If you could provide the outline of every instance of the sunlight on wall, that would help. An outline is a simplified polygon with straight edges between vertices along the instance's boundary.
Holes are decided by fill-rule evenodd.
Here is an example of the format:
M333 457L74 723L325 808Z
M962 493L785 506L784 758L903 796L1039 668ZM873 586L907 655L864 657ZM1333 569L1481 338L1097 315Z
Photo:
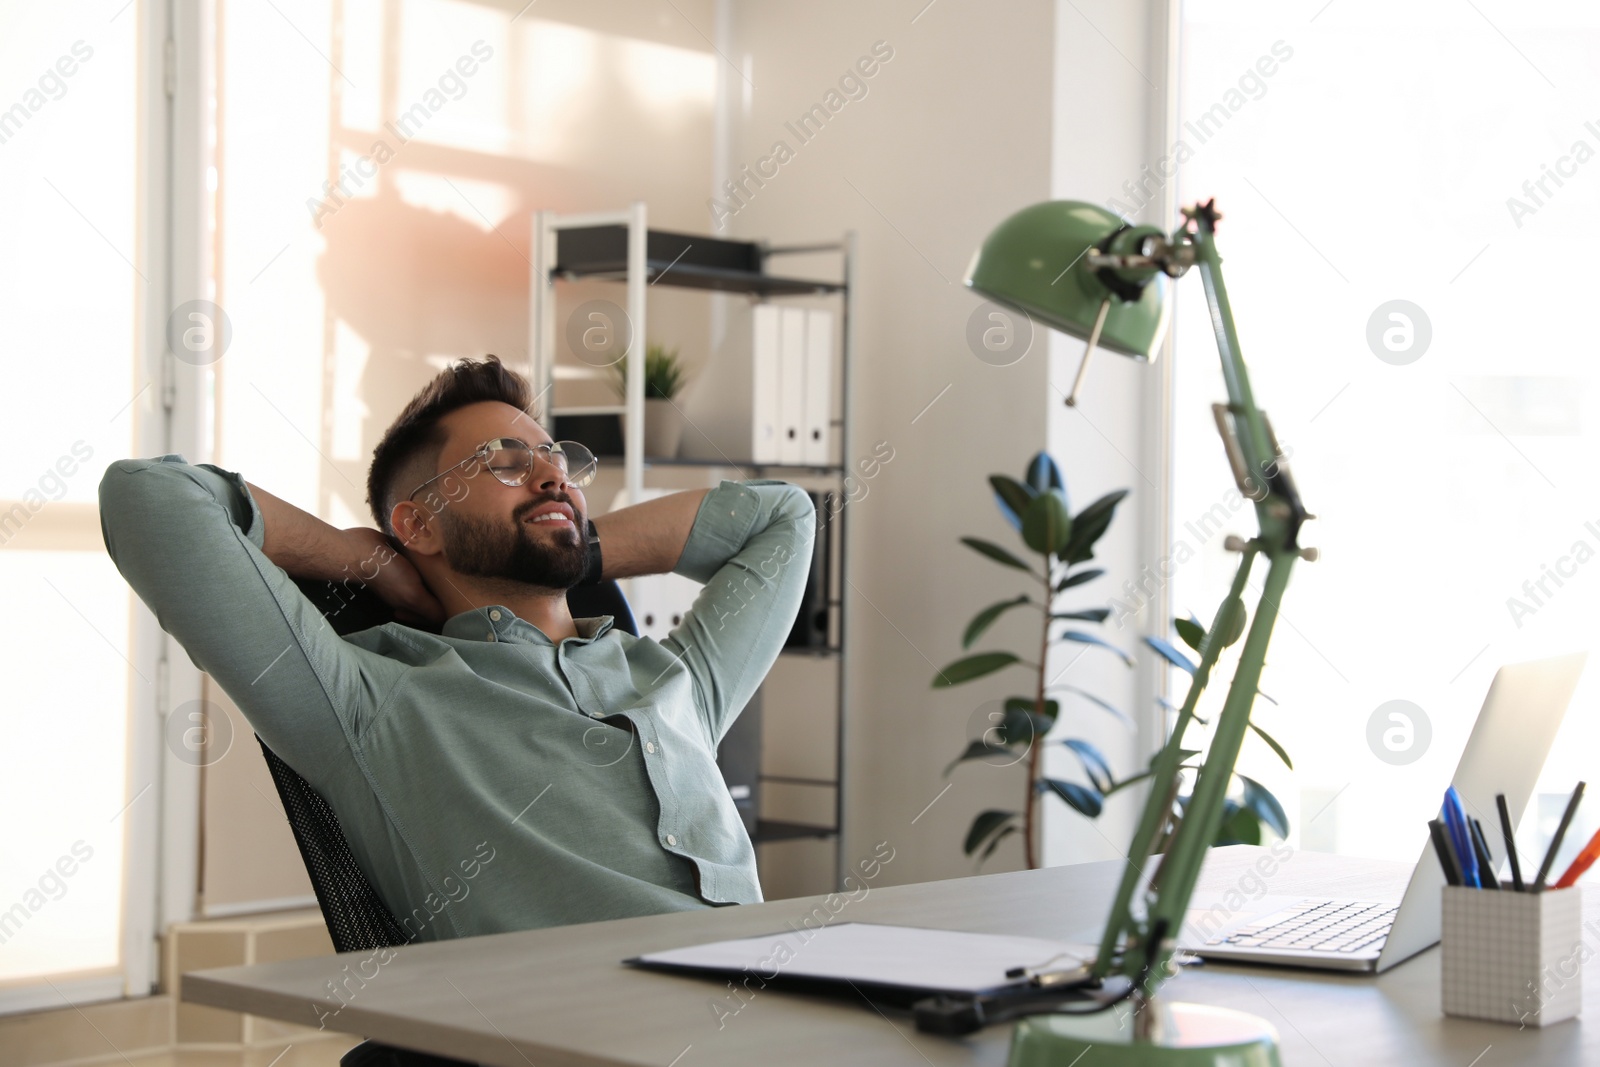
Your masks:
M458 176L453 177L419 171L396 171L395 185L403 203L421 210L452 215L484 233L489 233L512 212L520 200L515 192L501 183L474 180Z
M636 40L615 40L612 63L641 107L665 120L681 122L696 120L712 103L715 90L715 73L718 60L713 54Z
M599 76L598 64L601 36L586 29L525 17L519 20L516 39L519 53L526 57L517 83L513 88L521 124L514 134L516 152L528 158L555 164L577 164L592 154L584 146L604 124L604 114L595 92Z

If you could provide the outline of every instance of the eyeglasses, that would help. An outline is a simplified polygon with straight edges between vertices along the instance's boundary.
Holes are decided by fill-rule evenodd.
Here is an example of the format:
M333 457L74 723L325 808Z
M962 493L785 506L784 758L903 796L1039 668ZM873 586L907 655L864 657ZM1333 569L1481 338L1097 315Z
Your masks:
M432 482L447 475L468 464L481 463L501 482L509 486L521 486L531 475L535 453L543 462L553 465L561 472L566 483L575 488L584 488L592 482L598 470L597 457L584 445L571 441L545 442L532 446L516 438L498 438L483 443L469 457L424 482L405 497L408 501ZM477 472L473 470L465 476L470 477Z

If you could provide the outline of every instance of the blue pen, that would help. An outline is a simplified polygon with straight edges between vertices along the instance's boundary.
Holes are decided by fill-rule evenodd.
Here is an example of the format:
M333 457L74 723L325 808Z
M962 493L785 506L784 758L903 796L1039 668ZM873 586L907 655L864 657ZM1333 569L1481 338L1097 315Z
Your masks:
M1452 784L1446 791L1442 811L1451 842L1461 866L1464 886L1481 889L1478 866L1463 805L1458 792Z

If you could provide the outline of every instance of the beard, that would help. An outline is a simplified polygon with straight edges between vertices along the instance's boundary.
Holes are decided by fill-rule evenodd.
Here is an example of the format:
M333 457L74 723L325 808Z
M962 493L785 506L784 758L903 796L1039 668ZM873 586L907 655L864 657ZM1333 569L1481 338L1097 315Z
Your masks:
M507 581L554 590L568 590L581 580L587 569L586 517L575 502L564 495L536 502L519 511L512 526L503 520L483 520L446 509L441 514L446 532L444 552L447 562L459 574ZM576 518L573 525L540 530L525 520L526 513L553 500L570 505Z

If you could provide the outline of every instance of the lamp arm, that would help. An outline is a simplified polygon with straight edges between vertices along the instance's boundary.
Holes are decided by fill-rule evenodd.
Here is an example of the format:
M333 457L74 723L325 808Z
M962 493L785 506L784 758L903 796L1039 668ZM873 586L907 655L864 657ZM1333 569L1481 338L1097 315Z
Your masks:
M1214 238L1217 215L1212 201L1184 211L1194 230L1175 233L1168 248L1189 245L1203 280L1239 446L1251 476L1266 488L1253 494L1260 532L1245 545L1239 570L1204 644L1201 659L1174 731L1158 756L1147 802L1095 966L1096 975L1109 974L1119 941L1125 938L1118 970L1123 974L1144 974L1147 997L1170 975L1170 958L1206 854L1221 825L1223 806L1249 720L1279 606L1294 561L1303 554L1295 541L1306 515L1263 414L1256 405L1235 330ZM1240 597L1256 552L1268 556L1269 569L1244 646L1193 793L1161 863L1159 884L1151 891L1143 922L1133 916L1130 906L1146 862L1170 813L1167 799L1178 779L1179 745L1233 621L1224 614L1244 609ZM1163 931L1159 944L1147 935L1151 930Z
M1206 854L1221 825L1223 804L1249 720L1281 598L1298 553L1292 552L1270 557L1269 568L1246 641L1206 757L1184 815L1161 866L1161 880L1148 909L1148 922L1153 928L1162 919L1171 935L1160 944L1136 945L1124 960L1123 968L1142 967L1149 956L1148 996L1171 974L1170 959Z
M1112 918L1122 917L1124 922L1108 921L1093 972L1100 979L1112 973L1114 960L1125 934L1132 952L1138 952L1138 958L1123 961L1122 973L1138 973L1145 953L1142 941L1148 925L1134 921L1129 907L1144 877L1146 861L1153 853L1170 816L1182 755L1182 740L1224 645L1222 636L1229 621L1224 617L1230 602L1240 599L1259 548L1252 544L1246 545L1227 600L1219 607L1200 649L1201 656L1172 731L1152 766L1152 788L1143 811L1112 910Z

